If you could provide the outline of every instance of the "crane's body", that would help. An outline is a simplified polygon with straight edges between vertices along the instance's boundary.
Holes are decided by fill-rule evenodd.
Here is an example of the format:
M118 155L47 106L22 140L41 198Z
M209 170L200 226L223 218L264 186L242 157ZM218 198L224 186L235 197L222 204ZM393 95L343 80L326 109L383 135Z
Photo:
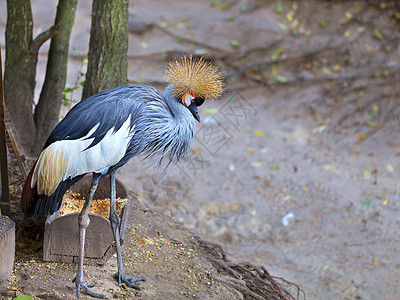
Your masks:
M32 201L31 193L22 199L22 210L33 212L37 216L44 216L52 214L60 208L63 195L69 187L87 173L106 175L122 166L132 157L146 152L160 160L169 152L169 160L180 160L188 151L193 138L195 127L195 119L187 108L168 96L169 90L168 86L164 95L153 88L143 85L128 85L107 90L86 99L74 106L55 128L49 137L30 175L31 181L31 191L45 197L37 197ZM159 114L165 110L170 114ZM178 116L172 119L171 115Z
M200 122L197 106L202 105L206 97L217 98L222 94L222 75L216 67L202 58L186 57L170 62L167 72L168 85L163 95L152 87L144 85L128 85L109 89L83 100L73 107L55 128L48 138L38 159L32 168L26 180L21 199L22 210L28 215L43 216L51 215L60 208L63 196L69 187L79 180L86 174L93 173L92 184L79 217L80 247L78 270L74 279L78 300L81 290L94 297L105 299L104 295L93 292L89 289L92 285L88 285L83 282L83 263L86 229L89 224L88 210L100 178L109 174L111 181L110 221L114 236L117 254L118 272L115 276L119 283L123 282L130 287L142 289L133 282L146 280L142 277L130 277L125 275L122 261L119 236L119 227L120 219L116 212L115 201L115 172L131 158L144 153L159 163L166 157L169 163L182 159L188 152L194 136L196 120Z

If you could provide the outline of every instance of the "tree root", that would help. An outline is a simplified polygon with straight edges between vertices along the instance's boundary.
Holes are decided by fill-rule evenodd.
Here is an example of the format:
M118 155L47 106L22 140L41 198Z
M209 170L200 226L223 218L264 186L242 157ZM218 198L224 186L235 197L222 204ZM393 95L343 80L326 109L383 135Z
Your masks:
M245 299L256 299L283 300L306 299L306 296L303 290L297 285L282 278L271 276L264 266L257 266L248 262L242 262L236 263L229 260L223 247L217 244L197 238L199 249L207 260L222 274L232 277L234 279L218 279L218 280L239 291L245 296ZM292 294L294 289L296 297Z

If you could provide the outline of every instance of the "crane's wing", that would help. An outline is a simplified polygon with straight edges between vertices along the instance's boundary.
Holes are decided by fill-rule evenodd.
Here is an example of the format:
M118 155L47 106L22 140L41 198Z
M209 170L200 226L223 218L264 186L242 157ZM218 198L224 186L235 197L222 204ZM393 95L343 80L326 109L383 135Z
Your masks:
M109 130L114 127L114 132L118 131L130 114L131 116L131 126L133 126L134 122L143 110L144 106L147 102L162 99L163 95L154 88L144 85L127 85L108 89L83 100L75 105L59 123L52 132L47 140L43 149L47 148L51 144L57 141L64 140L77 140L84 137L89 138L95 138L89 148L100 142ZM91 130L97 126L96 130L88 137L86 137Z

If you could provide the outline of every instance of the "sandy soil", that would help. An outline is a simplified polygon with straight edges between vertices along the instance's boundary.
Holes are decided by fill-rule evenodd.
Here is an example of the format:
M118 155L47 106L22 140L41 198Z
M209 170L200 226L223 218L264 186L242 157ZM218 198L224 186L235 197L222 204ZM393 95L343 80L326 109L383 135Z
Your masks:
M284 1L281 14L274 3L266 4L253 1L212 1L216 6L207 1L142 1L131 2L131 29L129 55L129 81L146 82L162 89L162 71L167 60L178 51L202 52L205 48L213 51L209 54L228 72L228 90L221 102L209 102L201 109L202 123L198 127L192 153L187 160L166 175L149 168L137 158L120 170L118 178L138 195L143 205L181 222L196 234L222 244L234 260L248 260L264 266L274 275L283 277L300 285L309 299L400 299L398 280L400 276L400 242L398 234L400 224L399 197L400 146L399 139L399 25L392 8L374 7L361 1L348 1L331 4L323 2L298 2L297 8L290 2ZM80 0L71 46L83 53L87 52L90 23L90 6ZM51 24L54 8L38 0L33 1L37 30ZM83 57L73 55L69 72L69 84L74 86ZM43 81L44 54L39 62L38 86ZM281 220L290 213L293 217L285 227ZM300 21L294 30L289 29L295 19ZM5 20L0 21L4 32Z

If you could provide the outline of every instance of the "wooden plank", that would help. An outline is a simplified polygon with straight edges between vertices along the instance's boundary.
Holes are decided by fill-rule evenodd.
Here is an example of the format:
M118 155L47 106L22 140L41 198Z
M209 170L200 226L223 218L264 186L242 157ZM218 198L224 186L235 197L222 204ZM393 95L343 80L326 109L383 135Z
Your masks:
M5 111L4 94L2 72L1 46L1 44L0 47L0 152L1 186L0 209L0 214L2 213L6 215L10 216L11 212L11 206L9 194L8 167L7 157L6 138L6 132L4 120L5 120Z
M5 128L12 145L12 147L16 156L18 165L19 167L24 180L26 180L27 174L25 166L25 156L21 145L19 142L18 135L17 137L16 131L11 120L11 119L10 115L5 105L6 118L4 124L5 122Z

